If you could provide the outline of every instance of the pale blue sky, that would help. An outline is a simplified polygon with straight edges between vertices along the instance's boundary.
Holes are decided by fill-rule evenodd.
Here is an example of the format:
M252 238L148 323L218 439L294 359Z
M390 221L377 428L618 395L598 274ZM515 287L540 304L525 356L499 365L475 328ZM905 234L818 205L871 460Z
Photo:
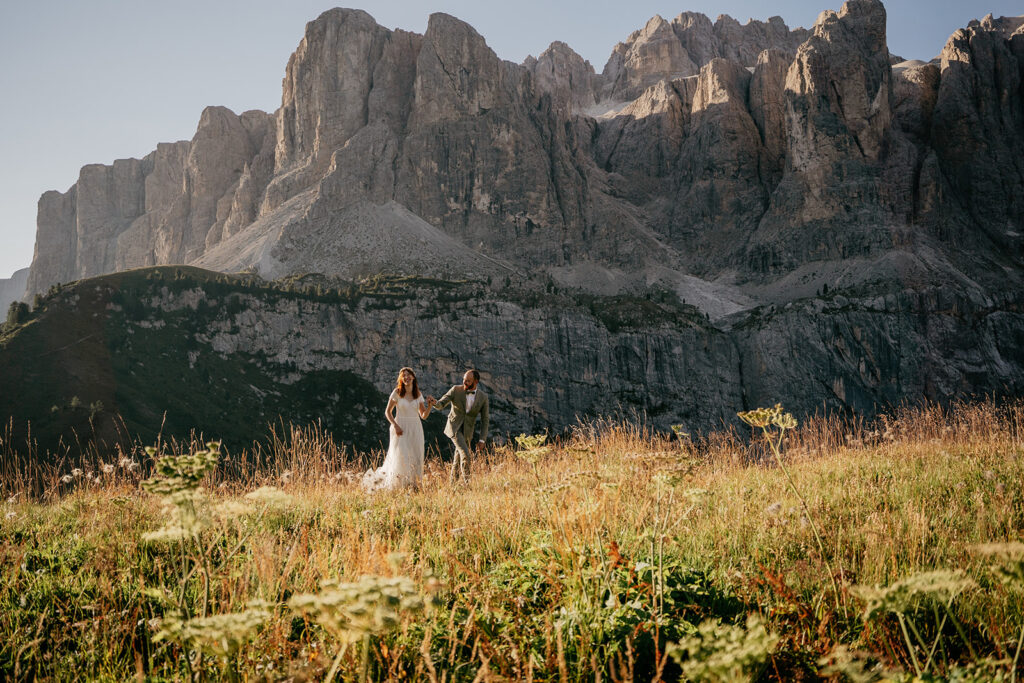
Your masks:
M64 192L76 181L80 166L148 154L160 142L191 138L204 105L224 105L238 112L250 109L274 110L280 104L280 86L287 60L303 35L304 24L337 3L308 0L180 0L176 2L144 0L0 0L0 279L31 263L34 240L36 203L41 193L52 188ZM588 0L554 1L523 0L495 3L478 0L382 0L358 3L383 26L424 32L430 12L444 11L472 24L501 58L519 62L557 40L565 41L601 71L612 47L656 13L668 18L687 10L730 15L742 22L779 15L791 26L810 27L821 10L841 7L837 0ZM888 0L890 51L905 57L928 59L938 54L951 32L990 10L996 16L1022 14L1021 0L982 0L977 5L956 0Z

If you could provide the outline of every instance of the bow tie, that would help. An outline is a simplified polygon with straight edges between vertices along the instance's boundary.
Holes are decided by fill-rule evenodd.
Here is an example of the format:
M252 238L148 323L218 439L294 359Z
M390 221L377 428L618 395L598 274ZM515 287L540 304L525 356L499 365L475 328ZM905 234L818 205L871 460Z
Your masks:
M472 391L467 391L466 394L469 395L473 395L477 392L474 390Z

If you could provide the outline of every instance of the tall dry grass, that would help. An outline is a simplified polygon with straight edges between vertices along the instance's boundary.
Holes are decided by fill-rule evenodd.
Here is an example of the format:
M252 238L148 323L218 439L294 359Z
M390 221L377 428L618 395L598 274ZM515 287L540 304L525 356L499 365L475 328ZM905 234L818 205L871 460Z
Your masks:
M967 637L961 638L945 620L937 630L927 610L912 615L920 629L943 636L934 674L950 676L975 661L1009 674L1024 618L1021 589L995 582L990 560L974 551L980 543L1016 543L1024 530L1024 406L983 404L903 408L870 424L813 418L786 434L782 457L821 532L826 558L814 540L807 514L758 440L738 428L680 441L633 420L596 420L580 424L533 463L511 446L493 449L475 462L469 485L450 487L445 463L431 455L422 486L416 491L368 494L359 487L360 473L383 456L348 452L316 426L279 428L267 445L227 454L203 483L213 504L239 500L258 487L273 486L292 496L292 503L240 519L215 521L203 537L207 567L189 577L180 549L141 540L167 520L159 499L139 489L153 462L141 451L88 454L84 461L61 460L36 471L5 451L0 556L0 671L15 679L221 676L232 670L248 677L321 679L337 659L340 676L373 678L586 680L674 678L684 670L668 652L708 618L741 630L746 613L759 614L778 644L752 676L785 680L823 675L817 660L846 646L876 671L910 671L915 652L902 641L895 618L867 621L854 586L884 586L933 569L961 569L977 583L952 604ZM428 611L404 616L396 629L375 635L365 657L356 646L345 652L327 629L287 609L292 595L319 593L322 580L354 581L361 576L408 576L419 586L441 585ZM242 612L253 598L270 604L270 620L226 660L189 658L189 646L153 639L172 610L153 591L177 587L191 610L208 594L210 615ZM161 443L164 453L194 453L199 443ZM841 588L840 606L832 601L832 577Z

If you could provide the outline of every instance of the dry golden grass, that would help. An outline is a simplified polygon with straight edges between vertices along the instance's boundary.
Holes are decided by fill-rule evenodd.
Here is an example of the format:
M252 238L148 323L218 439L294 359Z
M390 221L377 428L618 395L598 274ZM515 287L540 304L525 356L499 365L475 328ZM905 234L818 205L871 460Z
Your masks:
M373 678L591 680L596 676L650 680L681 675L665 648L710 618L741 626L747 613L759 614L778 643L768 659L750 675L773 679L816 678L824 670L815 662L844 644L879 671L912 671L914 654L902 638L895 618L866 621L853 585L882 586L933 569L963 569L978 585L951 604L964 638L924 609L911 615L926 640L939 636L932 672L941 677L972 661L1000 660L1007 676L1024 623L1021 587L997 583L977 544L1020 542L1024 525L1024 407L980 405L907 409L869 426L826 419L811 420L785 435L783 460L819 529L827 557L822 557L801 504L761 443L731 431L679 442L630 423L596 422L580 426L534 464L501 447L476 460L470 483L452 488L443 462L430 457L420 490L367 494L358 485L359 474L381 454L354 455L336 447L321 430L296 428L276 438L267 451L230 454L204 482L212 504L238 500L259 486L274 486L292 496L292 503L213 522L198 540L206 566L196 567L177 544L146 544L141 536L167 521L159 500L138 487L152 463L141 454L94 455L76 476L67 462L36 475L43 483L29 486L24 465L5 461L8 486L0 515L0 670L6 678L170 679L192 675L320 679L337 659L339 676ZM292 595L318 592L323 579L353 582L361 576L409 576L432 601L426 611L404 615L399 626L344 652L328 631L288 609ZM269 603L270 619L230 656L188 660L186 646L152 640L173 606L153 596L159 586L180 594L192 617L240 612L255 598ZM190 453L194 444L168 444L166 452ZM836 602L825 560L832 566L840 594Z

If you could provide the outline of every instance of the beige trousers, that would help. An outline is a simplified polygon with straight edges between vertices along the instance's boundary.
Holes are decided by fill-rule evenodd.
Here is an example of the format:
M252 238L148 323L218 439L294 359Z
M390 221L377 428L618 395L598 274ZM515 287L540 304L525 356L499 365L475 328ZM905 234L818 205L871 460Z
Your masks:
M455 437L451 438L455 448L449 482L453 483L458 479L468 480L470 472L470 449L461 430L459 430Z

